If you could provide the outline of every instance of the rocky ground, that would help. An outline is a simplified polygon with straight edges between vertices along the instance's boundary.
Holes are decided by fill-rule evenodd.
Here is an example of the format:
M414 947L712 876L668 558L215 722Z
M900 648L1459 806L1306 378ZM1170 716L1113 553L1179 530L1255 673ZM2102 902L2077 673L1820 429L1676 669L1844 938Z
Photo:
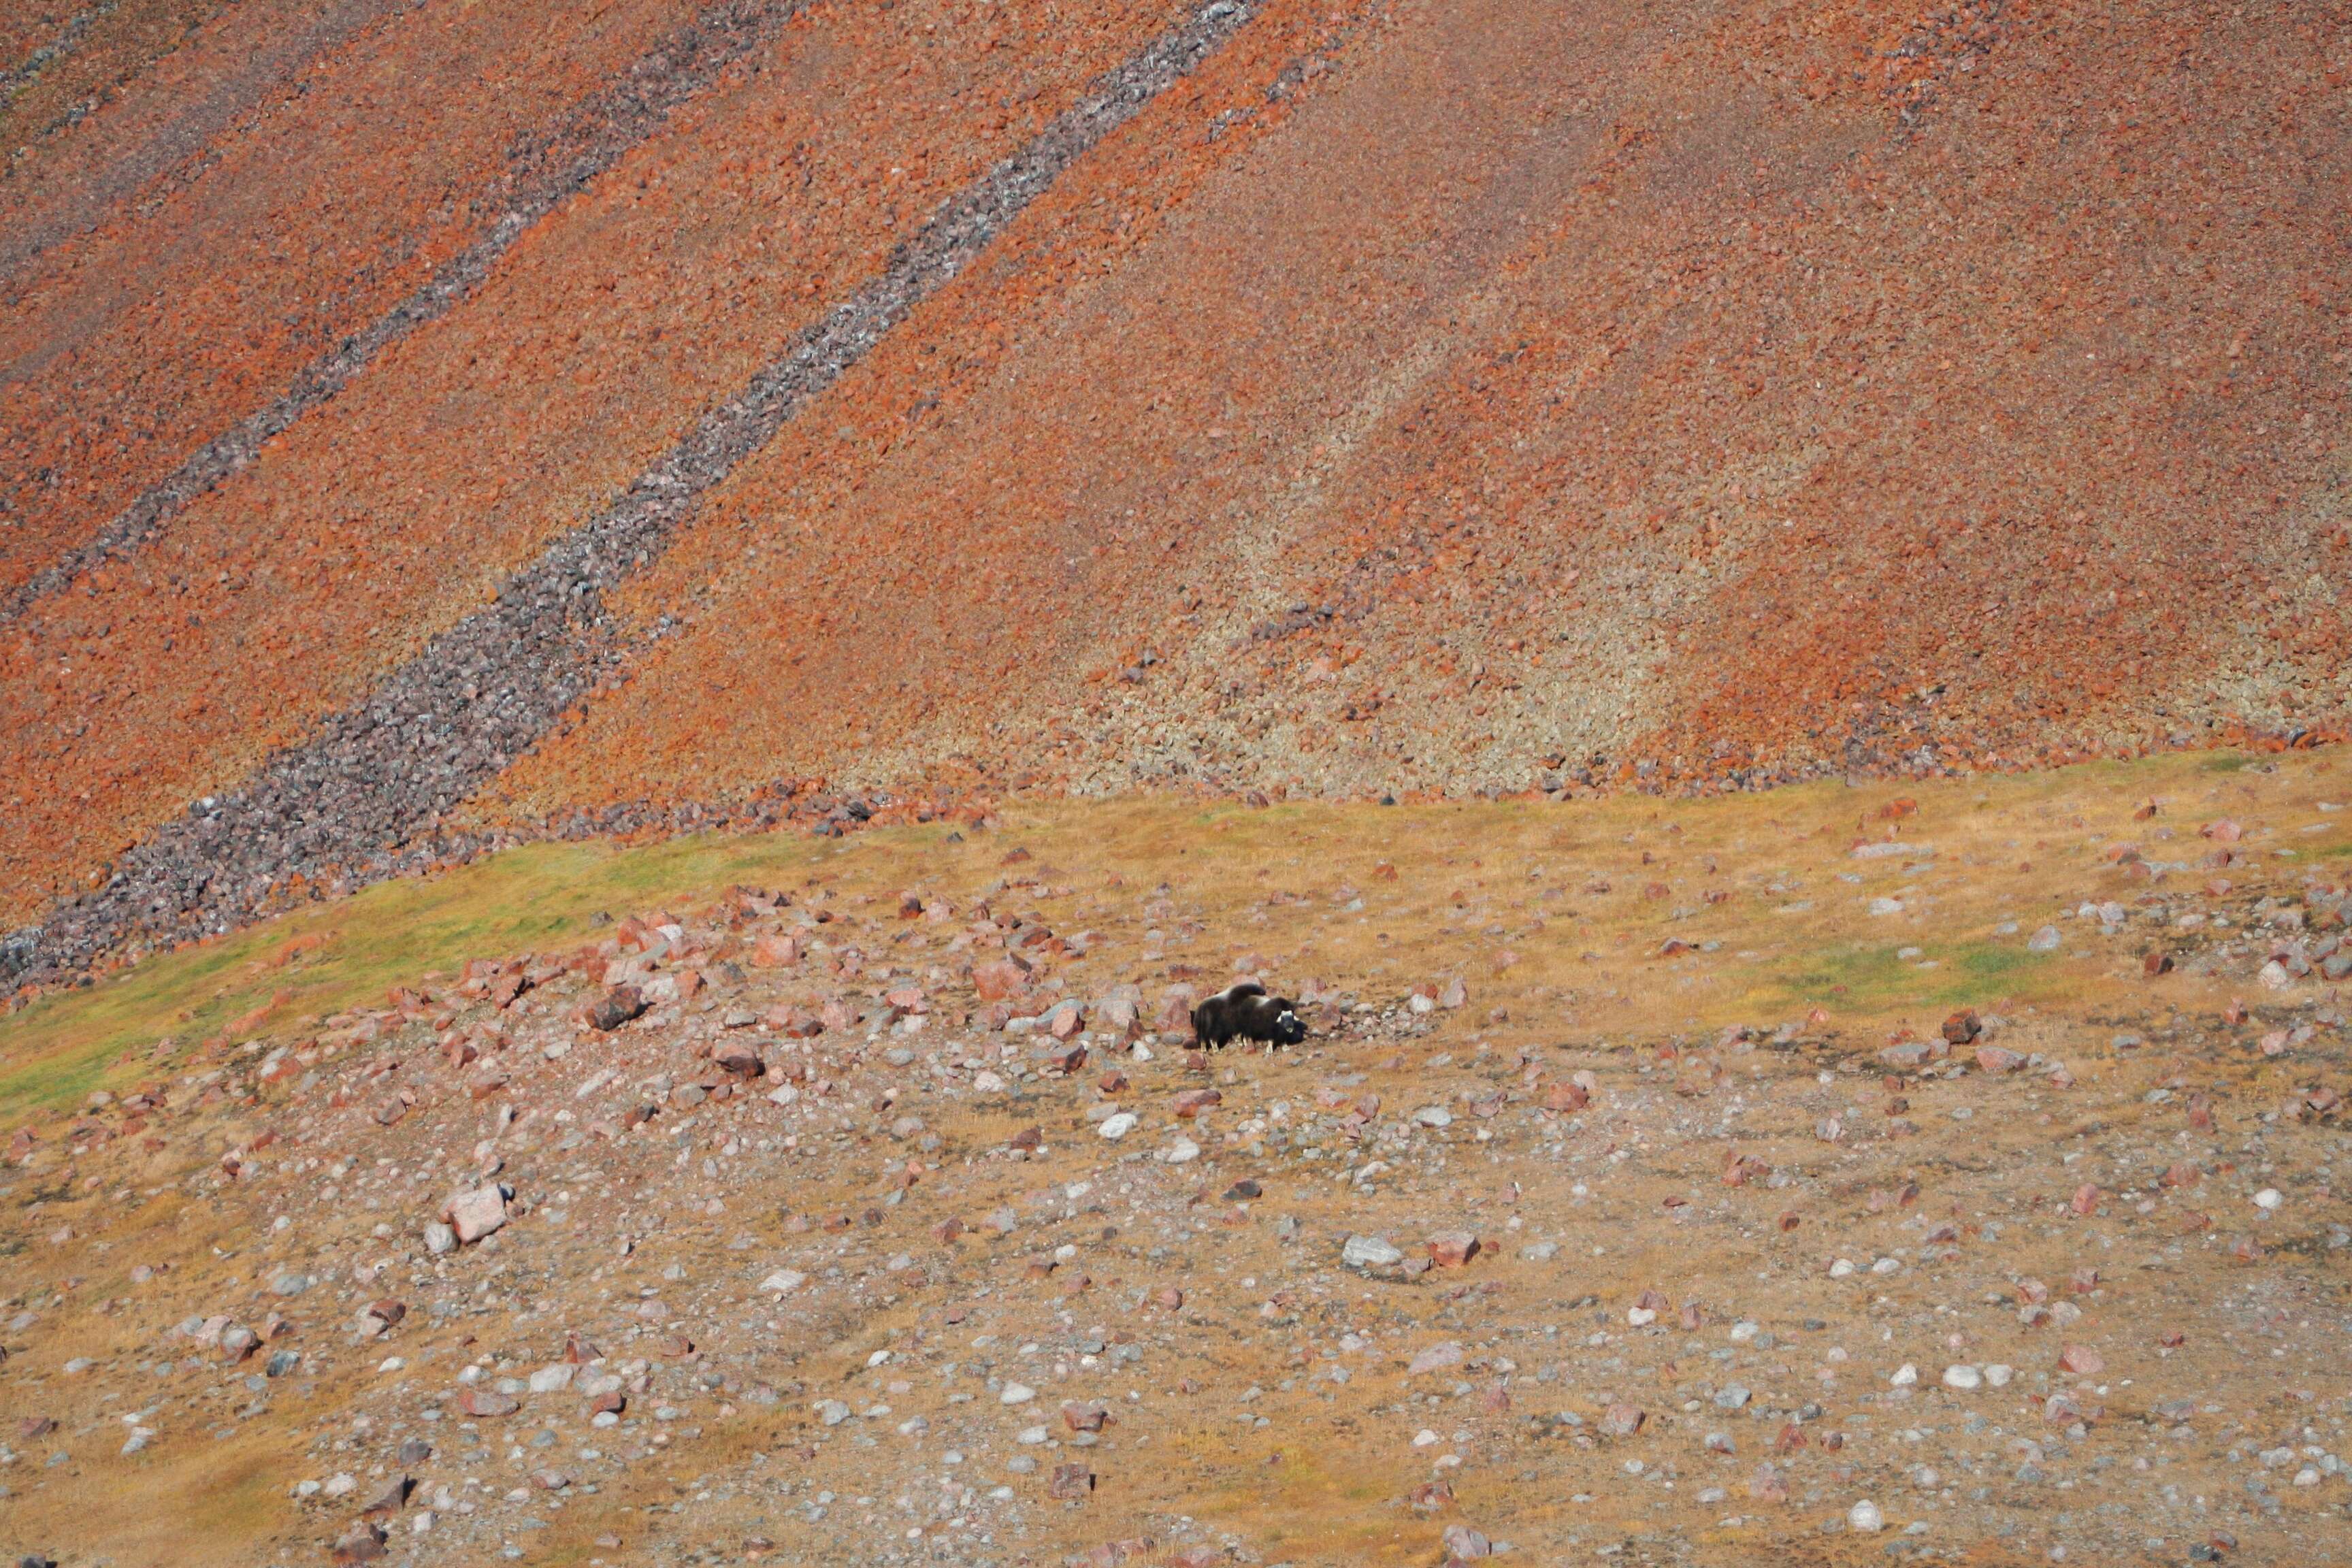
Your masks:
M782 843L760 885L690 889L521 952L461 951L355 1005L150 1039L60 1110L20 1112L9 1155L0 1540L68 1563L1204 1563L2331 1561L2347 1550L2343 1205L2347 841L2327 761L2213 759L1915 790L1818 788L1716 804L1186 811L1073 806ZM371 940L358 905L332 926L282 925L232 951L192 950L17 1016L12 1056L140 1006L188 1022ZM1281 1053L1189 1051L1184 1002L1250 972L1297 995L1313 1037Z

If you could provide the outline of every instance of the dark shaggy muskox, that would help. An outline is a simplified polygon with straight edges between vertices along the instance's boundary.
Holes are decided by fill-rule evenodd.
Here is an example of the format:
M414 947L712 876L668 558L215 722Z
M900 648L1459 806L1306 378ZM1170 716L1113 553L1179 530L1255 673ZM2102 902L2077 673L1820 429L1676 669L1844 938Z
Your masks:
M1263 985L1254 981L1240 982L1201 1002L1192 1012L1192 1020L1198 1043L1211 1048L1220 1047L1237 1038L1255 1040L1274 1046L1295 1045L1306 1039L1307 1031L1289 998L1270 996Z

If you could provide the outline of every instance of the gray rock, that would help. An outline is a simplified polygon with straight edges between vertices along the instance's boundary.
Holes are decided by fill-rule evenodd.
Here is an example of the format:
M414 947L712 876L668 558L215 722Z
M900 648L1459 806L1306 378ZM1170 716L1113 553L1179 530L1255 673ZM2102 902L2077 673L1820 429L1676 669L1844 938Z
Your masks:
M1341 1260L1346 1266L1357 1268L1391 1267L1402 1262L1404 1255L1400 1249L1381 1237L1358 1236L1347 1238L1342 1248Z

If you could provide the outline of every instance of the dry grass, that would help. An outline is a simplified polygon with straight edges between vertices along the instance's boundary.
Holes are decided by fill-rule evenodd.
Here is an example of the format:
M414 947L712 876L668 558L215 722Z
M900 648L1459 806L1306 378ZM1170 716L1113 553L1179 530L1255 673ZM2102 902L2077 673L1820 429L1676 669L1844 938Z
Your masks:
M2192 859L2208 848L2195 830L2215 817L2240 818L2254 844L2293 852L2272 868L2339 866L2352 841L2316 805L2346 791L2327 757L2199 753L2023 774L1906 784L1818 785L1697 801L1625 796L1566 804L1203 805L1164 798L1014 804L961 843L945 824L873 830L840 843L781 835L526 847L427 879L387 884L126 970L87 992L49 996L0 1024L0 1121L141 1078L162 1042L289 1037L341 1007L380 1004L385 987L450 971L469 957L562 947L586 938L600 914L705 900L728 886L825 882L854 897L919 888L966 899L1010 877L1071 889L1055 921L1140 934L1147 895L1164 883L1202 930L1180 960L1206 972L1244 961L1287 983L1313 977L1379 995L1460 973L1480 1011L1508 1010L1498 1038L1697 1031L1826 1011L1841 1029L1929 1023L1952 1005L2098 1005L2131 978L2024 952L2021 935L2085 898L2127 895L2097 844L2145 840L2149 858ZM1932 860L1854 859L1852 845L1893 835L1936 849ZM1910 889L1904 914L1873 916L1869 901ZM1661 958L1669 939L1720 949ZM2153 797L2160 815L2135 823L2134 807ZM1891 823L1884 814L1899 800L1917 809ZM1363 898L1362 911L1341 909L1343 888Z
M961 905L992 890L998 909L1040 907L1057 931L1102 936L1097 957L1067 967L1075 989L1260 970L1389 999L1462 975L1471 1001L1446 1028L1386 1058L1347 1062L1393 1105L1409 1104L1433 1050L1571 1047L1580 1059L1634 1067L1614 1048L1829 1015L1808 1032L1863 1051L1961 1004L2012 1016L2013 1041L2073 1061L2086 1083L2126 1072L2100 1036L2106 1009L2209 1014L2244 990L2183 973L2150 986L2134 953L2026 953L2025 936L2090 898L2131 898L2136 884L2103 859L2103 844L2137 842L2152 859L2194 860L2200 825L2226 816L2245 827L2254 873L2290 885L2312 868L2340 879L2346 817L2318 810L2339 790L2326 757L2170 756L2050 773L1910 785L1818 786L1762 796L1685 802L1626 797L1554 807L1526 803L1260 809L1150 800L1005 805L999 819L960 838L944 824L872 831L841 842L789 836L537 847L428 880L387 886L197 949L163 956L0 1024L0 1106L12 1120L155 1073L157 1042L289 1037L468 958L567 946L595 931L595 916L666 906L685 909L734 885L826 883L839 900L944 891ZM16 1538L68 1544L121 1563L247 1563L302 1528L281 1494L304 1464L297 1437L352 1392L273 1394L274 1415L215 1440L189 1430L138 1459L117 1459L116 1405L73 1444L76 1460L9 1504ZM1304 1441L1203 1425L1135 1452L1085 1518L1097 1540L1138 1532L1155 1510L1246 1531L1268 1552L1297 1563L1427 1562L1443 1522L1379 1505L1399 1489L1394 1455L1376 1431L1340 1429ZM269 1111L229 1107L151 1156L120 1147L25 1187L48 1212L26 1215L0 1269L10 1294L36 1292L56 1266L42 1233L64 1217L86 1235L67 1315L42 1360L152 1354L126 1321L85 1310L129 1289L131 1261L173 1259L174 1271L141 1289L141 1314L163 1322L252 1286L256 1242L212 1206L171 1195L116 1214L108 1194L188 1171ZM1726 1300L1753 1291L1754 1270L1799 1268L1809 1228L1790 1237L1714 1237L1627 1225L1654 1213L1659 1192L1719 1194L1720 1148L1704 1140L1639 1152L1628 1173L1651 1207L1594 1217L1611 1232L1592 1288L1674 1279L1677 1289ZM1952 1147L1910 1144L1903 1156L1929 1183L2020 1163L2053 1136L2050 1116L2003 1115L2010 1095L1995 1079L1937 1091L1979 1106L1973 1131ZM563 1511L531 1548L534 1562L635 1561L646 1517L617 1489ZM910 1332L921 1303L884 1310L810 1356L803 1375L852 1382L868 1349ZM1502 1468L1465 1470L1462 1515L1538 1527L1561 1505L1518 1495ZM1235 1058L1240 1097L1299 1096L1334 1063L1319 1044L1293 1058ZM1562 1282L1528 1269L1500 1274L1483 1310L1533 1321L1556 1313ZM774 1449L781 1437L756 1415L713 1424L693 1464L701 1470ZM959 1148L998 1145L1032 1110L972 1104L933 1124ZM1301 1182L1285 1205L1311 1226L1337 1232L1363 1205L1348 1189ZM795 1207L849 1206L871 1174L811 1173ZM1188 1353L1246 1381L1248 1341L1204 1331ZM1012 1195L1018 1166L969 1178L958 1202L974 1212ZM1277 1249L1255 1229L1234 1232L1223 1256L1236 1266L1279 1270ZM2220 1057L2200 1065L2217 1086L2256 1076L2261 1059ZM1934 857L1854 858L1891 827ZM1350 1398L1373 1402L1405 1381L1395 1366L1367 1369ZM2127 1095L2099 1113L2110 1133L2158 1114ZM1753 1145L1773 1159L1804 1162L1803 1128ZM1763 1052L1728 1059L1734 1075L1783 1073ZM1740 1543L1693 1540L1705 1560L1736 1560ZM1611 1500L1577 1511L1580 1528L1611 1521ZM616 1557L591 1544L611 1530L629 1545ZM671 1236L681 1258L716 1237ZM1871 900L1900 897L1902 913L1871 914ZM2212 873L2175 872L2163 886L2203 883Z

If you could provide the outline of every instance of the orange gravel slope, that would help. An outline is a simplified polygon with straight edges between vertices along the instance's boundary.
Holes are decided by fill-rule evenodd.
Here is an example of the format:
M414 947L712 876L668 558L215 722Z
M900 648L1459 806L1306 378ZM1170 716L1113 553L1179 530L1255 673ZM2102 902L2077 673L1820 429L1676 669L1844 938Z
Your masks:
M291 742L437 628L484 601L502 574L623 487L712 405L867 276L938 203L1060 110L1090 75L1117 62L1165 21L1168 5L1139 2L1059 24L950 26L955 6L816 7L803 14L755 70L677 114L671 127L525 237L474 300L394 346L344 394L271 443L257 465L194 503L131 562L104 568L0 633L0 687L11 722L0 743L0 805L30 830L0 849L0 875L20 913L197 795L234 784L268 746Z
M238 119L88 233L68 235L10 271L0 328L0 590L12 588L100 528L205 441L286 390L299 370L389 309L498 220L515 149L637 57L655 37L693 13L688 0L627 0L559 35L545 28L543 8L508 2L452 11L404 10L305 67L278 100ZM32 231L60 226L107 174L58 171L36 182L50 201L32 201L17 219ZM109 170L138 162L141 149L112 148Z
M1329 791L1523 789L1557 773L1737 782L1826 767L1996 763L2133 747L2242 719L2288 730L2343 718L2343 237L2345 46L2317 26L2143 16L2127 5L2042 6L1918 27L1899 9L1598 8L1570 16L1468 4L1404 8L1305 82L1305 103L1252 135L1208 142L1188 107L1164 104L1028 216L1024 238L836 393L838 407L741 469L725 506L643 586L641 609L690 616L632 685L509 781L524 806L727 794L781 773L898 785L961 771L1009 784L1099 790L1177 781Z
M1475 793L1614 783L1747 786L1819 772L2000 765L2205 739L2237 726L2325 733L2347 721L2345 423L2352 42L2326 6L2164 8L2109 3L1596 5L1566 12L1483 0L1271 1L1197 72L1083 158L992 247L738 469L622 597L642 640L628 680L589 702L471 808L484 821L632 800L727 799L783 776L888 788ZM295 742L618 489L804 325L875 273L897 239L1181 10L1139 3L1066 15L930 0L884 10L823 5L527 237L474 299L404 342L142 552L0 630L0 886L24 918L200 793L234 785L270 745ZM111 317L78 360L19 302L0 338L129 388L143 329ZM349 266L379 267L433 230L393 213ZM454 101L450 158L492 157L498 139ZM92 419L50 397L48 442L89 447ZM194 283L218 237L151 266ZM200 331L157 336L157 363L194 364ZM313 215L239 142L257 191ZM479 49L531 58L487 18Z

